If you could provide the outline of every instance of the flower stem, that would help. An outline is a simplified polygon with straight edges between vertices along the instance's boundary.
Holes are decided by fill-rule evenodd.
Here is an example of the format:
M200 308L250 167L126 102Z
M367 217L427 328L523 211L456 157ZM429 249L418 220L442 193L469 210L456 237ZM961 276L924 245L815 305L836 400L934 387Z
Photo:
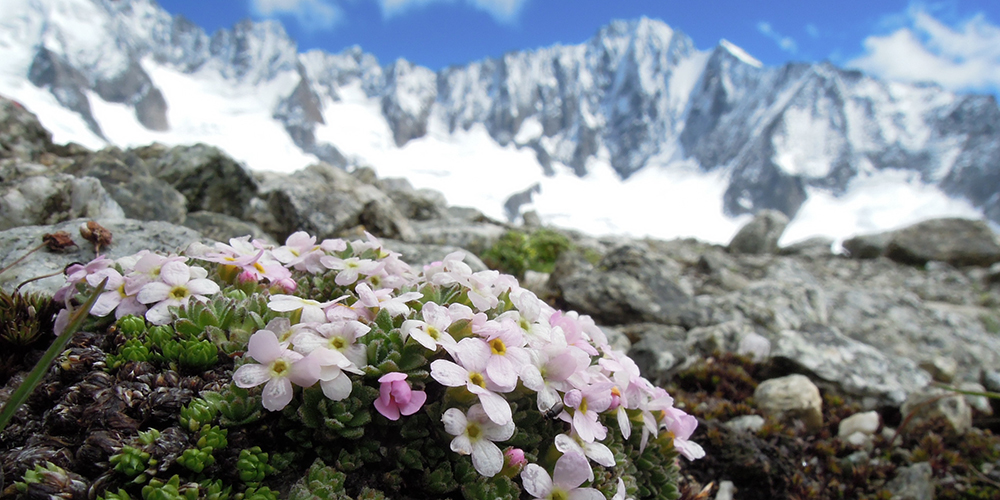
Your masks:
M13 417L17 410L27 399L42 379L57 356L61 354L72 337L80 327L97 299L104 290L108 281L106 277L96 288L88 300L73 313L68 324L63 332L56 339L44 354L24 381L5 404L0 414L0 432L4 429Z

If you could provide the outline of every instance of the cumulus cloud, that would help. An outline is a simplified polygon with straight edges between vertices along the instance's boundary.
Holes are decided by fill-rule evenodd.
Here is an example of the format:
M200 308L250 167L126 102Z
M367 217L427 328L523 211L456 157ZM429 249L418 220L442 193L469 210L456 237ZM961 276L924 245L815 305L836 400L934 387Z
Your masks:
M908 10L903 26L886 35L871 35L863 41L865 51L862 55L848 62L848 66L863 70L874 76L904 82L933 82L953 91L980 91L995 92L1000 86L1000 27L991 23L981 14L953 26L947 25L920 8Z
M767 22L762 21L757 24L757 29L760 33L773 40L784 51L794 54L797 52L797 44L795 40L788 36L784 36L773 30L772 26Z
M250 5L251 11L258 16L265 17L288 16L294 18L306 31L314 31L329 30L338 24L343 18L343 12L340 7L326 0L251 0Z
M487 13L499 23L508 24L515 22L519 13L528 0L464 0L465 4ZM455 3L454 0L379 0L383 14L387 17L392 17L403 13L411 9L421 7L435 3Z

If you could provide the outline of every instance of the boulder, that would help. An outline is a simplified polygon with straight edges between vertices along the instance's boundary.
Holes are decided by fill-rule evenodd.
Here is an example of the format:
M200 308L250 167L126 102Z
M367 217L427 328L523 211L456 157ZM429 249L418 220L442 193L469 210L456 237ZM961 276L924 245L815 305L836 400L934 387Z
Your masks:
M270 219L253 220L278 241L284 241L292 232L303 230L321 239L335 237L341 233L362 223L361 215L370 202L377 200L381 205L392 205L392 200L374 186L361 182L346 172L330 165L320 163L286 176L274 176L264 181L261 187L260 197L266 202ZM399 229L409 223L403 218L391 218L379 221L382 227L367 228L378 237L388 233L404 234L406 229Z
M200 144L192 146L177 146L163 151L157 156L156 145L143 148L142 154L147 157L150 170L154 176L168 183L185 196L188 212L203 211L211 211L235 217L242 218L251 199L257 195L259 186L249 169L234 160L216 147Z
M0 287L8 291L13 290L20 283L31 278L60 271L70 264L76 262L88 262L95 257L94 247L80 236L79 229L88 219L76 219L51 225L24 226L0 231L0 268L7 266L41 243L43 235L60 231L69 233L78 246L66 252L58 253L42 250L34 252L22 262L0 275ZM101 249L101 254L114 259L134 254L143 249L168 253L181 251L193 242L212 243L196 231L185 227L159 221L142 221L131 219L123 219L102 224L112 233L112 244ZM65 283L65 275L58 275L35 281L24 286L21 290L53 293Z
M914 265L923 265L930 261L941 261L957 266L988 266L1000 261L1000 244L997 240L997 236L990 228L985 221L956 218L941 218L918 223L895 232L886 249L886 256L898 262Z
M872 397L880 403L899 406L909 394L930 384L931 378L910 359L887 355L880 350L846 336L834 327L810 323L796 330L784 330L772 339L772 357L780 358L849 394Z
M147 163L135 154L123 152L116 148L110 147L80 158L66 172L79 176L89 176L99 179L104 188L121 207L126 217L133 219L152 221L164 221L178 224L183 222L187 211L187 200L182 194L171 186L151 175Z
M35 161L52 148L51 134L40 123L35 115L27 110L18 102L0 96L0 158L18 158L28 161Z
M409 219L421 221L444 218L447 213L447 203L443 193L430 189L414 189L407 179L401 178L387 178L374 181L373 184L387 194L393 201L403 215Z
M96 219L102 223L121 220L125 218L123 210L105 190L100 182L92 177L79 178L66 174L59 173L25 177L0 184L0 230L29 225L47 225L78 218Z
M776 210L765 209L757 213L752 220L743 226L729 243L728 250L734 254L769 254L776 253L778 249L778 241L790 220L786 215Z
M844 240L842 245L850 257L858 259L873 259L884 255L886 249L893 236L893 232L883 232L875 234L860 235Z
M564 252L559 260L570 259L574 261L557 262L556 269L550 280L567 308L591 315L598 322L614 325L641 322L653 322L671 325L689 325L695 323L690 286L682 286L679 265L667 257L630 243L618 247L611 251L595 266L580 258L569 256L572 252ZM570 269L567 273L559 272L560 269Z

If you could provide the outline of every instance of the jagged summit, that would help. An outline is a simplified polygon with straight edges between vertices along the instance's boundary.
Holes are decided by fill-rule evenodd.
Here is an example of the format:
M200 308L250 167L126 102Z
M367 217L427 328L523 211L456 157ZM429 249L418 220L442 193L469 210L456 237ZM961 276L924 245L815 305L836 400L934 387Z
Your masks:
M480 183L483 175L503 175L511 182L490 186L503 192L471 197L485 212L500 215L508 195L530 191L543 200L567 172L586 179L601 179L607 170L624 183L653 169L662 172L700 171L724 184L718 195L725 214L732 217L771 207L793 217L816 196L847 198L857 184L888 176L914 188L962 199L1000 223L1000 150L993 131L1000 127L1000 110L990 97L956 95L935 87L890 83L824 63L768 67L724 38L712 50L700 51L687 35L661 21L647 18L612 21L586 42L514 52L434 72L404 60L381 62L357 46L332 55L318 50L301 53L279 23L245 21L210 35L182 17L172 17L151 1L71 0L8 0L0 27L0 91L32 107L60 140L74 140L89 146L205 142L217 145L255 169L291 170L318 159L337 165L363 164L423 176L451 196L435 179L449 179L458 191L474 190L463 178ZM534 170L461 172L484 163L476 154L496 157L502 151L523 151L533 156Z

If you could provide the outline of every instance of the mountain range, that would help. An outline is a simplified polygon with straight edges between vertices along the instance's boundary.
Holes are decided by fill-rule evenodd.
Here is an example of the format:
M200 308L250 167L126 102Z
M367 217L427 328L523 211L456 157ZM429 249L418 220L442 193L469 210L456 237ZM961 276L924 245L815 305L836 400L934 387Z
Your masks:
M438 187L452 202L474 204L486 213L515 219L526 208L537 208L543 217L557 222L573 196L573 179L636 185L667 181L656 175L704 179L716 188L702 194L728 219L774 208L795 219L811 200L851 200L866 180L887 178L944 200L942 210L1000 221L1000 110L993 96L954 94L935 86L893 83L825 63L794 63L768 68L726 39L705 52L681 31L653 18L611 22L585 43L528 50L434 71L400 59L385 65L356 46L335 55L315 50L301 53L277 21L243 22L210 35L182 17L168 14L151 0L0 0L0 93L18 100L37 114L58 141L75 141L89 147L195 142L215 144L256 170L293 170L318 160L348 169L361 164L411 177L417 187ZM628 206L629 201L577 191L576 198L604 207ZM861 229L873 230L910 221L897 218L860 222ZM898 190L886 189L875 205L903 204ZM556 192L565 206L542 202ZM484 157L509 158L508 163L487 163Z

